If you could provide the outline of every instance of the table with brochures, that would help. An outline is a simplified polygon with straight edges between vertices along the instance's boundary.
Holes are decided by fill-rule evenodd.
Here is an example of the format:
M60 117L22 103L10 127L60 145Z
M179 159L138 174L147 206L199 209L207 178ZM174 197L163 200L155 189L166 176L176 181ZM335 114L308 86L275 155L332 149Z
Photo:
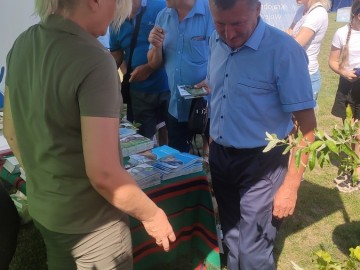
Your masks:
M159 185L149 188L145 190L146 194L160 207L166 212L175 232L177 238L176 242L171 244L171 250L167 253L163 251L162 247L158 247L153 239L147 235L142 225L136 219L130 219L133 242L134 270L161 269L178 269L175 264L179 264L179 257L190 262L185 264L188 269L220 269L220 259L218 242L217 238L214 213L211 195L206 175L202 172L199 172L174 178L164 181Z
M186 259L186 269L201 269L203 270L220 269L220 257L215 218L211 195L207 178L205 172L198 172L169 179L161 182L160 184L144 190L149 197L160 207L166 212L175 232L177 238L176 242L171 244L171 250L167 253L163 251L162 247L158 247L155 243L154 239L147 235L141 223L134 219L130 218L130 224L133 242L134 270L169 269L178 269L175 264L179 264L179 260ZM4 168L0 167L0 177L21 191L26 195L26 182L21 178L19 173L13 174L8 173Z

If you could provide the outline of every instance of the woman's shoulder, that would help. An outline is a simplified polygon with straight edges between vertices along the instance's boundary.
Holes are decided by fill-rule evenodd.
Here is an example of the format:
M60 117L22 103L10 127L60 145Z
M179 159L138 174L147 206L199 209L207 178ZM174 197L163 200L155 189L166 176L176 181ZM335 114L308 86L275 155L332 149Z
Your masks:
M347 24L341 27L336 30L335 35L340 36L340 37L345 36L345 38L348 33L349 29L349 25Z

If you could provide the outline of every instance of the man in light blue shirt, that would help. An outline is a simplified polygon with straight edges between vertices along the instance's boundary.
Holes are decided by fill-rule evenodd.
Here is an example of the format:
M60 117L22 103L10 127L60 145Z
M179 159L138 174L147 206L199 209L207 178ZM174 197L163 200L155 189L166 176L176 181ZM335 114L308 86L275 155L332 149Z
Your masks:
M306 54L299 44L286 34L266 24L260 17L261 3L257 0L209 0L216 30L210 39L210 51L207 80L211 89L211 123L210 135L213 140L210 146L209 160L213 186L218 205L225 242L229 249L227 267L231 270L264 270L275 269L273 250L276 234L282 219L293 214L296 203L297 193L305 167L296 168L294 157L282 154L284 147L277 147L267 153L262 152L266 144L266 132L275 133L280 138L286 138L292 131L296 131L292 117L308 142L314 140L313 130L316 126L314 111L315 103L313 99L310 78L308 72ZM302 164L307 164L307 156L302 156Z
M208 44L209 38L214 30L214 27L207 0L167 0L167 7L158 14L155 24L157 24L150 33L149 38L151 45L148 55L149 63L154 69L164 64L168 78L171 95L169 106L169 118L167 123L169 135L169 146L173 147L183 152L188 152L190 147L189 142L189 135L187 127L191 103L191 100L186 100L180 96L177 85L194 85L204 80L206 76L208 56Z

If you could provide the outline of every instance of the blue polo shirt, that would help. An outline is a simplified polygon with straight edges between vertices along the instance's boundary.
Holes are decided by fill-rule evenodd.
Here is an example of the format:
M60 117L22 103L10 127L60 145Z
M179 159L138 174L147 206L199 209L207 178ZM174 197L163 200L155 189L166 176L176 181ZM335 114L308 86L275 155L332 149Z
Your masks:
M207 0L196 0L192 9L180 23L176 10L171 8L166 8L159 13L155 23L165 30L165 39L163 44L164 58L164 64L168 78L171 95L169 106L169 112L173 117L177 118L179 122L188 122L191 100L186 100L180 97L177 85L181 85L185 84L192 85L198 83L206 78L209 44L209 38L214 30L214 26Z
M141 19L139 32L135 49L134 50L132 60L132 68L135 69L136 67L148 63L147 54L149 47L148 37L150 32L154 26L156 17L159 11L163 9L166 5L164 0L148 0L146 1L142 0L142 6L147 6ZM129 62L130 46L133 33L135 29L135 19L131 20L127 18L116 33L113 28L110 28L110 51L125 50L125 60L127 64ZM130 85L131 90L142 91L150 93L157 93L170 90L169 89L166 73L164 68L161 68L154 71L145 81L139 82L132 82Z
M315 107L310 79L307 67L308 63L305 51L295 40L285 33L265 23L259 18L259 23L250 38L241 48L233 50L223 42L215 31L210 40L210 52L208 70L208 79L212 92L210 105L211 109L211 136L217 143L227 147L242 148L253 148L267 145L265 132L274 133L280 138L285 138L293 128L292 112Z

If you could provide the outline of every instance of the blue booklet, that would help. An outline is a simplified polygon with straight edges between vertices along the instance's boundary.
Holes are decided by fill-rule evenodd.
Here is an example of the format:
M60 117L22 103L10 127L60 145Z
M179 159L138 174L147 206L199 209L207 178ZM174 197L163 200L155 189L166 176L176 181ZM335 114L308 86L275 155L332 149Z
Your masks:
M166 145L165 145L158 147L154 148L151 150L152 154L156 155L156 159L158 160L164 157L175 154L180 153L178 150L173 148Z
M166 174L171 173L175 171L181 170L183 168L187 167L192 164L202 159L200 158L202 157L197 156L187 153L181 153L179 152L174 154L166 156L163 157L154 162L152 165L160 170L161 170L161 172Z

